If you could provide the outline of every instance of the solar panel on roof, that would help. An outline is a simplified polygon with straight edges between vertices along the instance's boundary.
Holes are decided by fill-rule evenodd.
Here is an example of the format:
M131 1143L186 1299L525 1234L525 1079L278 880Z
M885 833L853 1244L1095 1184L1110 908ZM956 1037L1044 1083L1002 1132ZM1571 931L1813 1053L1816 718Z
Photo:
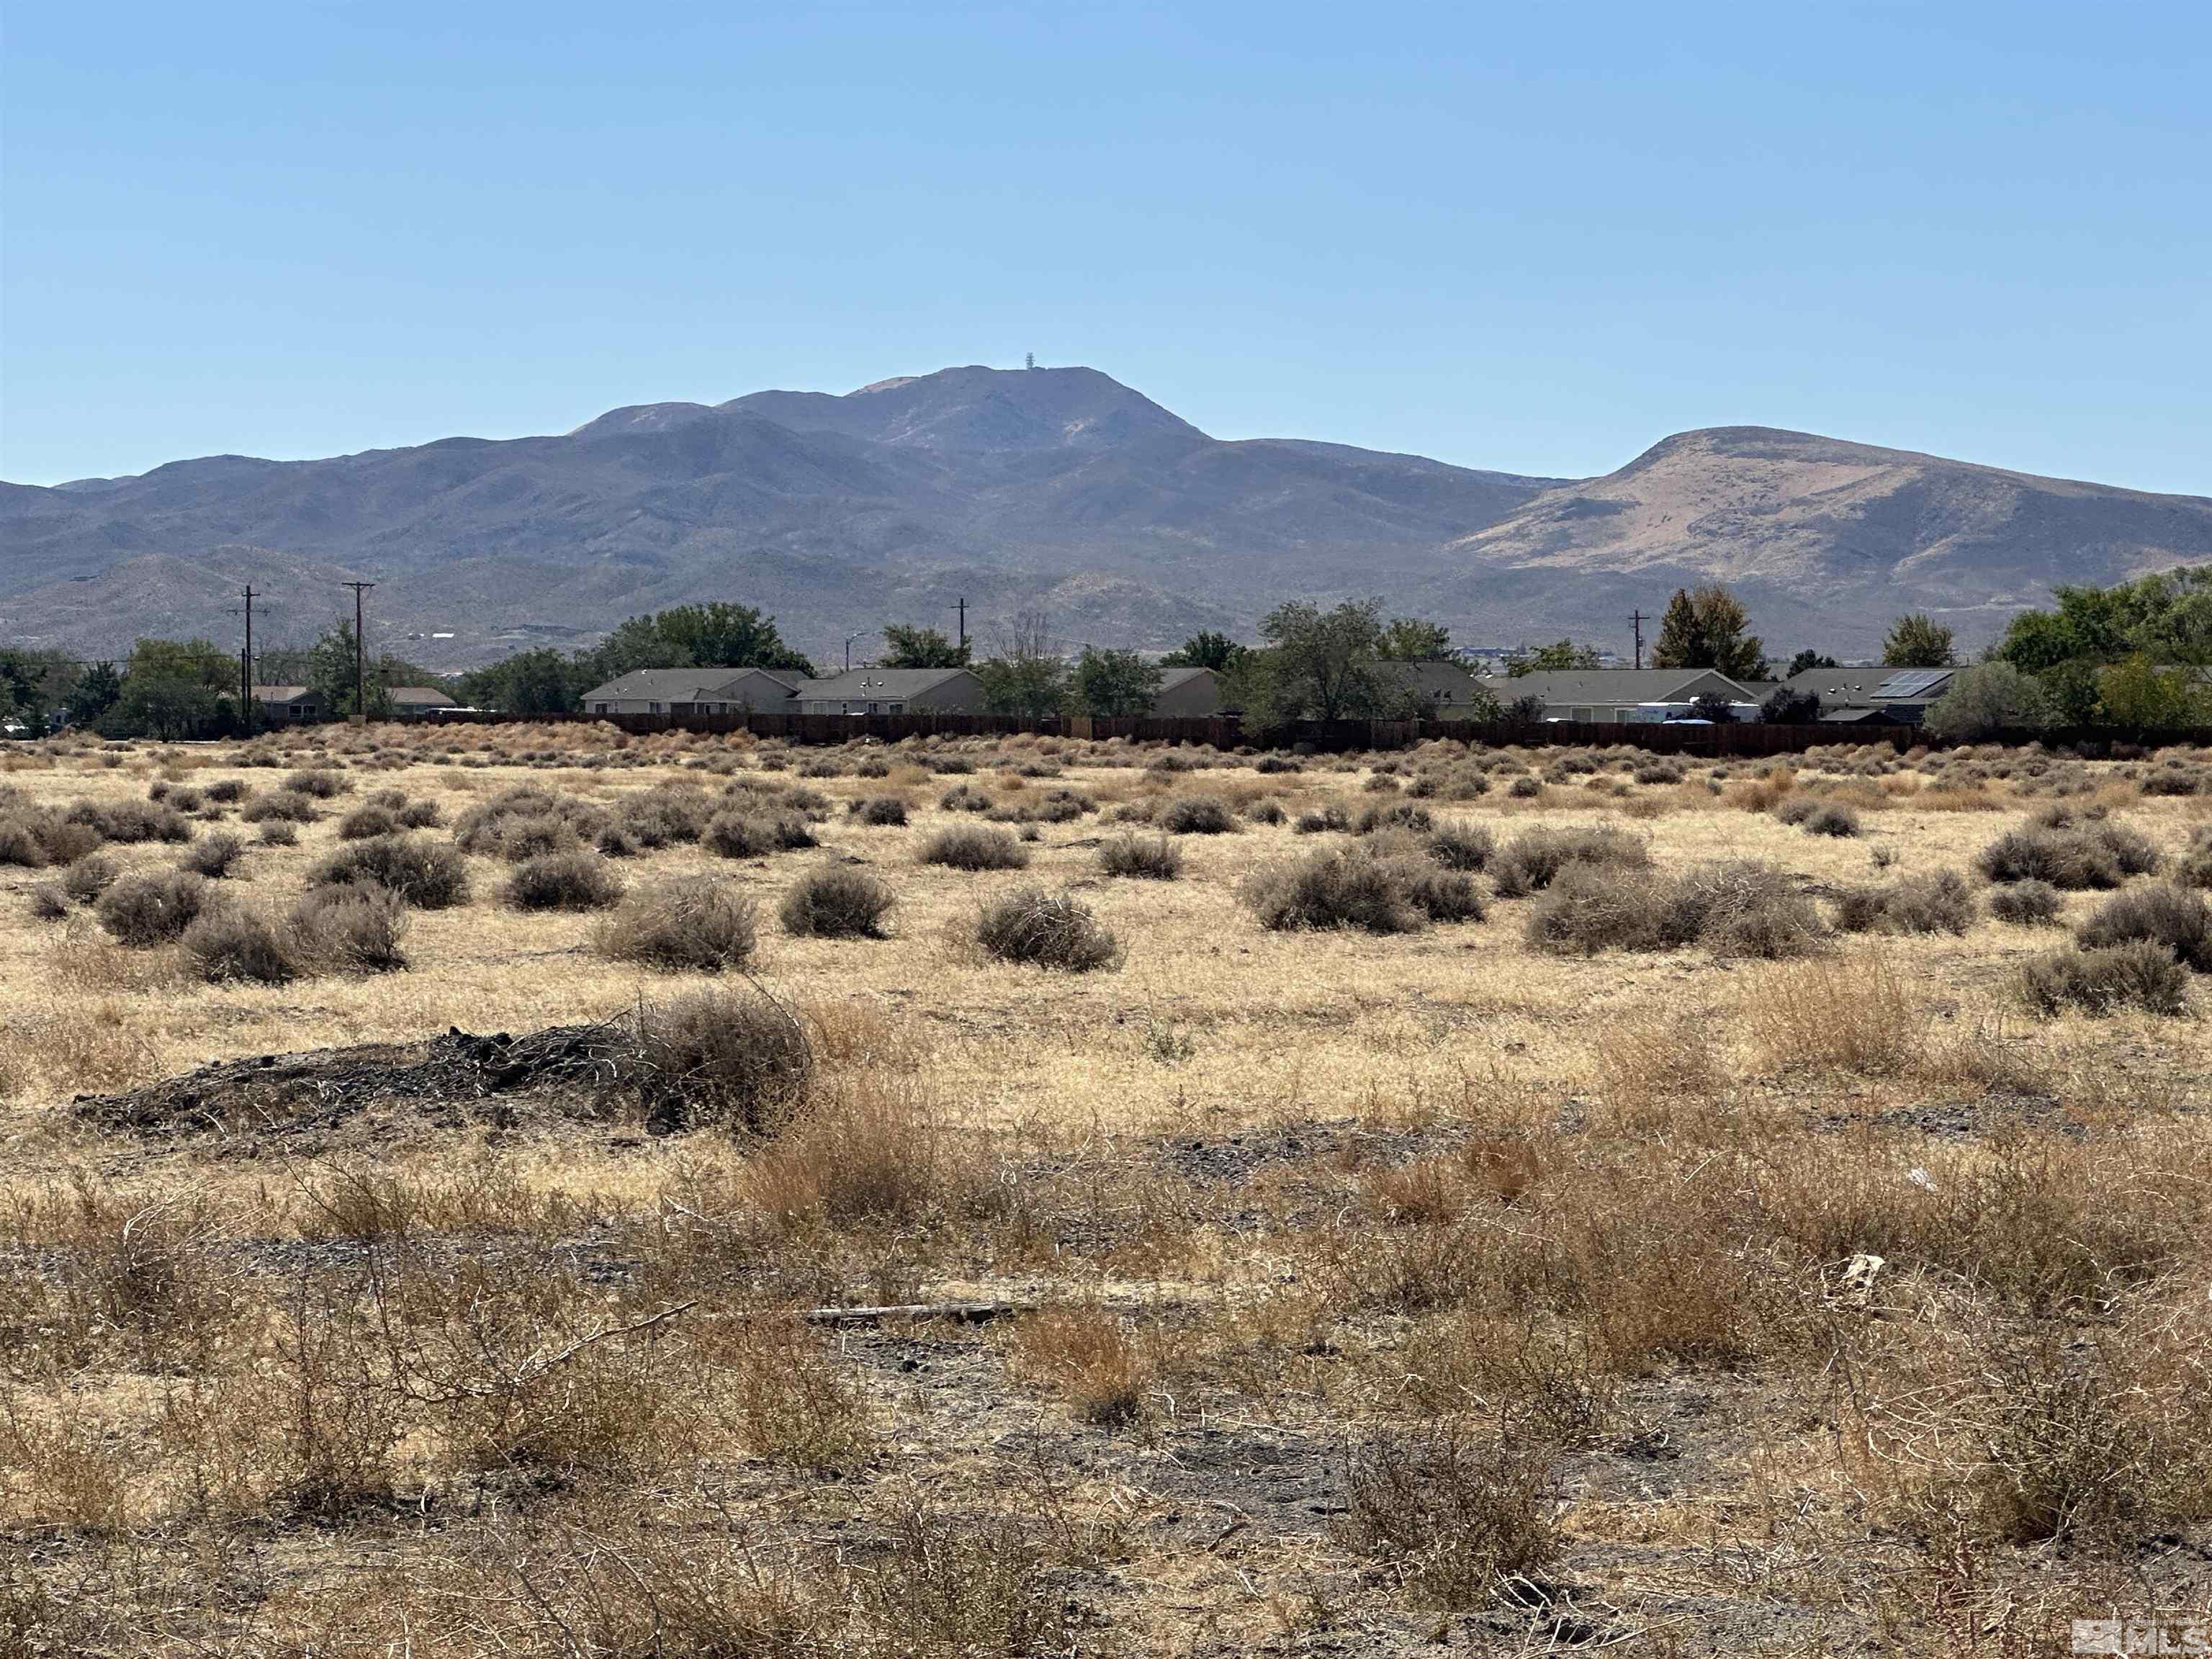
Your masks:
M1884 698L1898 698L1917 696L1923 694L1948 677L1950 670L1918 670L1893 675L1884 679L1876 689L1875 696Z

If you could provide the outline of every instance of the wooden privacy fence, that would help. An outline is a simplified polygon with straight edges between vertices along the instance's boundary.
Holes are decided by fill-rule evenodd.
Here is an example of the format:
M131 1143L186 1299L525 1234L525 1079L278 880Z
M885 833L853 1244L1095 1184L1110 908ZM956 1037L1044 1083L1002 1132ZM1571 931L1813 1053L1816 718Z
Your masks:
M908 738L1039 733L1094 739L1335 752L1401 749L1431 739L1499 747L1630 747L1656 753L1722 758L1785 755L1833 746L1881 744L1899 750L1948 746L1917 726L1844 724L1581 722L1508 723L1462 720L1351 720L1304 722L1248 733L1236 716L1029 719L1016 716L913 713L866 715L811 715L776 713L623 714L510 714L484 710L441 714L436 724L597 723L641 736L676 731L712 735L741 732L799 744L828 745L862 738L888 744ZM2105 726L2057 728L1999 734L1979 741L2073 752L2086 758L2129 757L2166 746L2212 746L2212 729L2140 730Z

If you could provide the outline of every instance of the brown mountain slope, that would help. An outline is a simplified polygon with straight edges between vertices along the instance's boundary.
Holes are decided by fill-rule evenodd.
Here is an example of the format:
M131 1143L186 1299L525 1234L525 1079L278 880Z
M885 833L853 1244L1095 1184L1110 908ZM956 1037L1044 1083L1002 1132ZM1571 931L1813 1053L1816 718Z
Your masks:
M1814 642L1851 653L1872 650L1889 617L1909 608L1931 611L1972 642L1991 637L2018 609L2045 601L2057 583L2108 583L2175 564L2212 560L2212 500L2142 493L2029 475L1769 428L1718 428L1670 436L1616 473L1547 491L1505 520L1453 543L1446 553L1460 568L1424 590L1431 606L1473 605L1486 595L1547 617L1561 591L1604 595L1608 610L1640 603L1648 611L1678 581L1712 578L1740 588L1771 644Z
M1205 626L1246 635L1278 599L1380 593L1393 610L1431 616L1470 645L1567 635L1626 647L1631 609L1658 610L1675 584L1719 578L1740 587L1769 646L1867 653L1899 610L1932 609L1976 644L2061 580L2106 581L2177 562L2212 560L2212 501L2110 489L1760 428L1680 434L1607 477L1577 483L1473 470L1307 441L1218 441L1102 373L1079 368L1003 371L972 367L883 381L848 394L763 392L720 405L656 403L614 410L563 435L495 441L470 439L300 463L221 456L47 489L0 483L0 638L112 654L141 633L234 637L230 593L246 579L270 591L270 639L307 639L336 611L342 575L374 580L375 640L435 666L461 666L527 644L588 642L625 616L684 601L733 597L774 611L791 641L827 660L847 633L901 620L945 624L962 596L978 629L1042 601L1065 639L1163 647Z

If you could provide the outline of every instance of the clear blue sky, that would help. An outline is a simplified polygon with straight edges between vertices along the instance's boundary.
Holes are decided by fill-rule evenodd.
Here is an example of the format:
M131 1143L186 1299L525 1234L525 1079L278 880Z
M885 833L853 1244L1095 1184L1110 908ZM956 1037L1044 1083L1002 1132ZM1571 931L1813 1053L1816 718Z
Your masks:
M962 362L1092 364L1221 436L1315 436L1531 473L1607 471L1671 430L1729 422L1774 424L2145 488L2212 494L2212 8L2193 3L1435 7L1278 3L1165 8L360 4L67 5L22 0L5 11L0 179L0 477L44 483L221 451L296 458L471 434L560 431L621 403L854 385Z

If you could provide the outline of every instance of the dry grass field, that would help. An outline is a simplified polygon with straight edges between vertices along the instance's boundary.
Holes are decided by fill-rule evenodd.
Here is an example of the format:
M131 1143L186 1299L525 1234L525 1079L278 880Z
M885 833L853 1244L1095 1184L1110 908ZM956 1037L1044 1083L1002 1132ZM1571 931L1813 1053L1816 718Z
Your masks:
M18 744L0 766L0 1654L629 1656L1516 1653L2063 1653L2069 1617L2212 1613L2211 757L2093 763L2038 752L1837 748L1786 768L1565 750L1278 757L1030 739L828 749L514 726L300 731L229 745Z

